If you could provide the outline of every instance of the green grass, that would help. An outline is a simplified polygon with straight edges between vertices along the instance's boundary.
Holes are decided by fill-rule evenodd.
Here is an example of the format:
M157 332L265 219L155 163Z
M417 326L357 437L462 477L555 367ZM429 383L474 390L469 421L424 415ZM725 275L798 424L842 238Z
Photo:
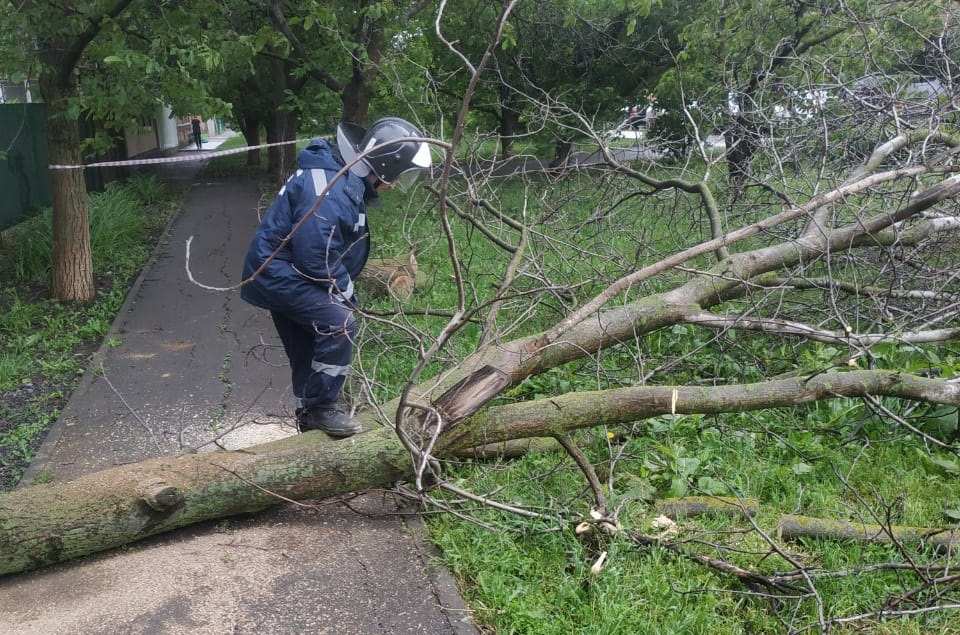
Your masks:
M148 258L156 237L175 209L175 195L152 177L134 177L123 183L113 183L104 192L91 194L89 200L92 251L97 290L95 299L87 305L62 304L45 298L50 271L50 210L12 228L10 247L0 253L0 268L4 282L0 290L0 395L9 393L12 406L0 405L0 418L12 424L0 428L0 470L6 477L0 485L10 485L30 459L39 439L56 416L57 409L84 369L89 353L107 332L126 295L129 284ZM13 399L14 391L32 385L32 393Z
M760 526L772 532L781 513L870 520L889 506L897 523L936 526L952 524L960 514L960 468L949 456L932 453L922 442L872 415L860 401L845 399L794 408L715 416L660 417L618 430L599 429L577 433L577 440L606 481L613 456L618 457L608 498L623 505L624 526L650 533L653 499L688 494L740 495L761 500ZM585 547L573 534L574 521L589 512L583 479L570 460L560 453L539 453L510 461L460 462L445 474L464 488L508 502L567 512L571 521L558 532L544 531L550 523L523 521L490 509L472 509L473 516L498 528L493 532L449 514L430 515L427 526L480 622L498 633L777 633L785 630L764 601L744 596L743 587L730 578L656 548L641 550L621 538L603 545L610 562L599 577L588 573L598 550ZM533 217L552 210L550 225L539 229L557 239L573 241L592 256L572 258L535 237L530 247L554 282L588 282L575 293L582 302L622 269L699 240L709 229L680 198L635 198L596 222L583 223L609 208L617 193L596 193L590 184L573 177L553 187L541 202L544 186L535 180L529 187L528 213ZM700 347L700 351L654 381L658 383L698 382L719 376L746 383L790 371L813 371L829 363L840 351L817 343L795 344L738 332L716 341L711 332L690 326L676 326L604 352L595 360L581 360L528 379L506 393L501 400L531 399L575 390L606 388L636 383L638 352L649 368ZM422 215L420 195L392 193L369 216L378 256L396 256L416 242L420 264L431 280L415 297L415 306L450 309L456 298L444 242L434 214ZM393 398L416 361L399 330L366 322L356 365L374 379L378 399ZM909 574L877 573L817 583L829 616L877 609L889 596L918 582ZM745 523L715 517L682 522L683 537L721 544L741 551L722 552L725 559L764 572L793 568L780 557L758 558L767 547L755 534L729 533ZM488 298L509 257L459 220L453 221L472 294ZM894 548L810 540L789 548L813 567L839 568L904 559ZM938 369L947 376L960 372L960 346L927 350L893 346L877 348L874 363L880 368ZM960 619L950 612L872 626L872 633L960 632ZM913 413L912 424L947 441L957 439L956 411L924 407ZM505 211L517 216L523 206L524 184L507 182L480 193ZM537 332L556 320L562 310L547 303L537 308L510 337ZM742 223L779 206L755 190L734 223ZM471 352L479 337L477 326L468 326L449 345L450 360ZM629 298L667 287L682 274L660 276L628 294ZM403 323L436 335L443 320L408 316ZM804 601L791 620L794 625L815 624L814 602ZM485 216L488 228L514 244L517 236ZM395 307L391 301L361 298L367 308L385 310ZM815 308L822 296L811 293L798 296ZM918 563L935 560L934 553L915 553ZM715 556L717 552L694 542L693 550ZM499 324L508 325L516 316L505 310ZM694 267L709 266L710 257L689 263ZM741 249L760 244L760 238L742 244ZM885 400L889 408L900 408L897 400ZM835 262L834 274L846 273Z

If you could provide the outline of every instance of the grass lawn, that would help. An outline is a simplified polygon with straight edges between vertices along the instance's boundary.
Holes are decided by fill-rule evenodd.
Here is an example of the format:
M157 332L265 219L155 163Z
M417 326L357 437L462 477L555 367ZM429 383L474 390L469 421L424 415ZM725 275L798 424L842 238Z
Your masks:
M772 533L781 514L796 513L833 518L940 527L960 521L960 462L867 410L861 400L843 399L800 407L726 415L660 417L617 429L600 428L577 433L576 439L598 471L612 505L623 505L623 525L650 533L654 499L692 494L752 497L760 501L759 527ZM746 595L737 581L657 547L639 549L623 538L586 546L574 536L572 522L553 532L553 523L524 520L486 508L472 508L471 515L496 531L448 514L429 515L428 527L446 565L454 571L479 623L498 633L777 633L786 629L767 601ZM543 181L506 182L481 193L504 211L519 217L526 192L528 217L545 218L529 247L553 282L579 285L574 292L581 301L597 291L612 275L707 235L704 221L675 196L634 198L611 210L620 194L605 185L572 178L548 188ZM531 378L506 393L502 400L518 400L636 383L639 370L675 360L672 370L655 375L651 383L756 382L780 373L814 371L828 365L840 351L826 344L789 342L734 331L721 338L703 329L682 324ZM446 475L462 487L507 502L584 517L589 511L589 497L579 472L563 452L541 452L513 460L461 461ZM456 302L445 244L434 214L422 213L422 194L389 193L382 207L369 212L376 256L398 256L414 245L431 282L415 296L414 306L449 310ZM680 537L690 549L767 573L794 568L778 554L763 558L768 546L743 520L703 517L680 522ZM366 320L355 368L367 377L377 398L393 397L416 361L402 331ZM846 615L878 609L889 596L919 583L915 574L878 571L817 582L827 615ZM812 540L788 544L791 553L809 566L834 569L905 560L895 547ZM467 224L454 219L472 297L489 298L510 257ZM960 346L931 349L892 346L876 349L876 367L936 368L946 376L960 373ZM559 300L528 301L503 308L499 322L514 337L539 331L565 312ZM868 625L870 633L960 633L960 614L947 612ZM911 414L910 423L948 442L957 440L956 410L921 406ZM780 614L794 626L816 626L815 603L806 600L781 606ZM472 324L452 341L447 359L452 361L474 349L480 329ZM402 325L436 335L443 320L407 315ZM515 245L517 234L465 204L495 234ZM759 194L736 223L778 207ZM683 273L654 278L627 298L665 287ZM589 572L601 549L608 552L607 566L598 577ZM389 300L364 301L365 308L387 311L397 307ZM942 560L931 552L909 551L917 564ZM798 296L813 308L823 301L816 291ZM574 259L561 246L574 241L583 251ZM533 284L521 276L518 289ZM837 261L834 274L846 273Z
M0 420L0 490L14 487L87 364L90 354L98 347L121 305L132 281L145 263L160 232L175 211L179 196L151 177L137 176L123 183L113 183L103 192L89 195L90 205L92 252L97 291L96 298L87 305L62 304L46 299L50 268L50 209L9 230L8 238L0 250Z

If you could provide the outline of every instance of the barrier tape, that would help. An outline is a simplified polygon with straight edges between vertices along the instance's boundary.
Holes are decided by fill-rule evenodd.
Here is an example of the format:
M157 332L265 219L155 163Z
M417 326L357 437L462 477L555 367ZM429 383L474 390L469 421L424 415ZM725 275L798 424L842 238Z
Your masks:
M90 168L122 166L148 165L196 161L243 153L251 150L298 143L310 139L297 139L294 140L256 145L204 153L200 151L196 154L181 156L101 162L76 165L63 165L55 164L47 166L51 170L80 170Z

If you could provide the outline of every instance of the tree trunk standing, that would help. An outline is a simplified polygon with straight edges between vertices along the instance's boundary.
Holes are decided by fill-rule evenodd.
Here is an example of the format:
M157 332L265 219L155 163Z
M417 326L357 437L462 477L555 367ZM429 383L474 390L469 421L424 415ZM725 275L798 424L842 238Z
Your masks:
M276 183L282 183L294 168L296 164L296 156L297 152L295 143L299 118L296 113L277 111L271 120L266 126L267 143L279 143L287 141L292 142L284 145L276 145L268 148L268 172Z
M501 101L499 129L500 144L501 154L504 159L512 157L514 154L512 147L519 127L520 113L511 107L509 101Z
M364 13L353 31L357 41L362 43L362 47L357 47L352 57L351 67L352 69L350 81L345 84L341 93L342 109L342 120L366 126L369 116L369 103L373 84L376 80L382 55L384 35L382 24L369 18ZM364 9L369 2L362 2Z
M511 88L502 82L499 87L499 136L501 156L506 159L514 155L512 148L519 125L520 113L515 107L515 97Z
M296 165L296 147L295 142L283 145L272 146L268 148L268 172L276 183L282 183ZM296 140L297 128L300 117L295 113L278 110L266 125L267 143L277 143Z
M246 116L242 118L242 131L245 141L248 146L255 146L260 144L260 121L256 118L252 116ZM259 149L254 150L249 150L246 154L246 165L251 166L260 166L261 154Z
M285 111L281 111L276 114L279 121L280 137L279 141L290 142L284 145L280 146L280 180L285 179L287 174L293 171L296 166L296 162L297 150L296 143L299 121L299 115L295 112Z
M565 139L555 139L555 154L553 159L549 165L550 168L558 169L562 170L566 168L571 155L573 146L572 141Z
M52 228L52 294L55 299L64 301L85 302L92 300L95 296L86 185L83 170L50 170L53 205ZM70 99L77 97L77 85L73 74L69 72L66 86L60 80L60 69L55 66L40 75L40 86L47 107L48 148L50 164L78 165L82 163L78 119L69 113Z
M342 109L342 117L343 121L360 125L366 125L368 119L369 101L369 91L364 78L355 74L351 81L346 84L341 95Z
M747 119L741 115L733 117L731 123L724 132L724 139L726 146L726 159L728 171L728 180L731 186L733 196L733 200L737 200L749 175L751 160L756 149L756 142L753 135L754 131L750 130Z
M272 176L275 181L282 181L283 177L280 173L281 158L280 153L280 146L271 145L267 150L268 163L267 168L267 172ZM266 135L266 143L273 144L279 142L279 130L274 116L265 123Z
M288 70L289 65L287 61L279 59L271 59L271 78L273 84L271 88L271 114L264 123L266 130L266 139L268 144L275 144L287 140L287 130L289 123L286 118L288 114L284 109L284 100L288 90L291 89L291 80ZM284 152L285 146L273 145L267 149L268 163L267 170L274 182L278 184L283 183L291 166L289 158Z

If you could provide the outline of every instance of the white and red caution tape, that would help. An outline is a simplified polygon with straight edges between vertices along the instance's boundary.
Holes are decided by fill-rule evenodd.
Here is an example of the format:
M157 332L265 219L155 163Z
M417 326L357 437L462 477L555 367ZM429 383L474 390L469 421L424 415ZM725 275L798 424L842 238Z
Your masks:
M52 170L80 170L89 168L144 165L175 163L202 160L243 153L251 150L298 143L309 139L298 139L293 140L242 147L210 152L200 152L183 156L179 156L128 160L98 162L89 164L69 165L52 164L47 167Z

